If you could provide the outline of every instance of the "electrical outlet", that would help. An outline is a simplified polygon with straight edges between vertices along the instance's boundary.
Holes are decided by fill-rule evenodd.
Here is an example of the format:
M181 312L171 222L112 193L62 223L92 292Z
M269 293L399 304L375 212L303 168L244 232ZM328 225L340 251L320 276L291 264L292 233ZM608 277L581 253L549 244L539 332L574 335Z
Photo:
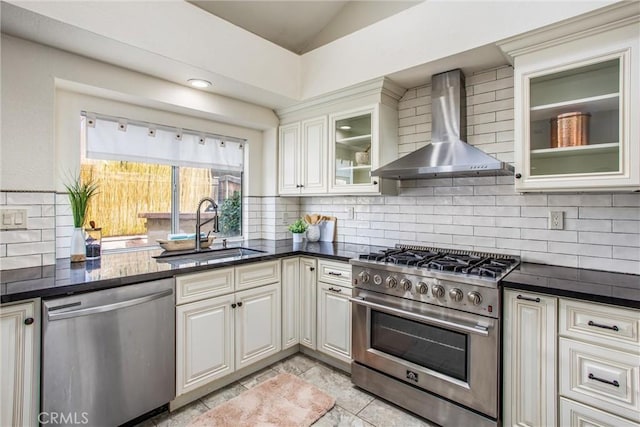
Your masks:
M289 225L290 220L288 212L284 212L283 215L282 221L282 225Z
M11 209L3 208L1 211L1 218L0 229L4 230L27 229L27 209Z
M353 207L349 207L348 210L348 219L349 219L353 220L355 217L355 208Z
M562 211L550 211L549 214L549 221L548 228L554 230L562 230L564 227L563 220L563 216L564 212Z

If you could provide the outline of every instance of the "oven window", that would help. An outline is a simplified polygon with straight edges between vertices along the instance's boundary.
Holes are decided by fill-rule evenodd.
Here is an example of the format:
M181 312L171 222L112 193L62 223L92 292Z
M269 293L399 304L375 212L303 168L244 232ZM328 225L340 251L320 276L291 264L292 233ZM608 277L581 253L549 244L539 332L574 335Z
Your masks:
M371 310L371 347L375 349L422 366L463 381L467 382L467 335L441 328L424 324L373 310Z

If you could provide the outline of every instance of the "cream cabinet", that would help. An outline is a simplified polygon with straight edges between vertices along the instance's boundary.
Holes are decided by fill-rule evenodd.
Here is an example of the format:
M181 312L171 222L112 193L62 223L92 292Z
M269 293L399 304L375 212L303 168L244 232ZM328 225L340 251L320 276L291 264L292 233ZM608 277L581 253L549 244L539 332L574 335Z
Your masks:
M317 299L317 350L343 362L351 363L351 304L348 299L352 296L351 269L350 263L319 259L318 264L319 276L318 276Z
M585 419L594 425L625 425L640 426L640 312L636 310L594 303L587 303L563 298L560 302L559 357L559 393L561 397L561 416L569 421L568 426L578 426L585 425Z
M351 363L351 304L348 299L352 296L352 288L320 282L318 284L318 307L317 350L347 363Z
M221 296L178 306L176 310L177 380L177 395L179 396L235 371L234 356L235 337L234 328L234 315L232 307L234 300L233 294Z
M504 290L504 319L503 340L504 344L503 367L503 426L550 427L557 425L556 414L556 371L557 298L535 293Z
M268 261L178 276L176 280L178 289L176 313L176 395L180 396L280 351L282 347L281 336L282 319L280 285L280 261Z
M373 170L397 158L397 145L388 143L397 139L389 135L390 132L397 132L397 111L390 111L386 105L376 104L362 108L333 114L329 117L330 127L329 157L330 161L329 176L329 192L336 194L345 194L390 193L389 189L394 186L395 182L384 181L370 174Z
M300 344L315 350L317 345L316 336L317 316L316 318L317 310L316 304L317 298L317 279L316 260L313 258L301 257L300 262Z
M40 303L38 300L0 306L0 363L1 367L0 382L0 426L38 426L37 414L39 407L39 395L40 325L39 318Z
M298 345L300 341L300 296L301 292L300 279L300 261L299 257L282 259L281 269L282 273L282 348L285 349Z
M327 149L328 145L327 134L327 116L315 118L282 126L279 132L279 190L281 195L321 194L327 192Z
M279 164L278 177L280 195L314 195L393 194L397 192L397 182L379 179L371 174L373 170L398 158L398 101L406 91L384 77L319 98L315 98L277 111L281 121L279 132Z
M544 33L536 33L531 38L521 37L504 42L501 47L513 58L514 67L515 127L515 185L517 191L636 191L640 188L640 122L636 119L640 114L640 26L638 19L638 7L630 4L621 5L586 22L576 22L555 27Z

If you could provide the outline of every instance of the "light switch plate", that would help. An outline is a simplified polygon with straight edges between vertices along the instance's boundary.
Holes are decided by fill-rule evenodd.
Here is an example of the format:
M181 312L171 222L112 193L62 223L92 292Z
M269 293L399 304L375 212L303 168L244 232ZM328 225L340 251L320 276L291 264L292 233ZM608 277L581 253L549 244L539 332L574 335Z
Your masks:
M18 209L2 208L0 211L1 216L0 229L4 230L27 229L27 209Z

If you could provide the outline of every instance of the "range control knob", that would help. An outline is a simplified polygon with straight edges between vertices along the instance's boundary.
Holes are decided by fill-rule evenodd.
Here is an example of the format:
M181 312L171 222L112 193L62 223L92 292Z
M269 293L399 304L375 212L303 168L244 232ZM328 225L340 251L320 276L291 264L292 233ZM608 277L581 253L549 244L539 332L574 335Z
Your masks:
M362 284L364 284L368 283L370 279L370 274L365 271L361 271L358 276Z
M382 278L379 274L375 274L373 278L373 281L375 285L381 285L382 283Z
M390 276L386 279L385 283L388 288L395 288L397 285L397 280L394 276Z
M410 280L405 278L403 278L400 283L404 291L410 291L412 287L412 284Z
M473 291L468 293L468 298L470 302L474 305L478 305L482 302L482 298L480 293Z
M431 291L432 291L432 295L436 298L440 298L444 297L445 291L444 287L440 285L433 285Z
M463 298L463 293L460 289L456 288L452 288L449 292L449 295L450 299L456 302L460 302Z
M423 282L419 282L418 287L418 292L421 294L427 294L428 292L428 286L427 284Z

